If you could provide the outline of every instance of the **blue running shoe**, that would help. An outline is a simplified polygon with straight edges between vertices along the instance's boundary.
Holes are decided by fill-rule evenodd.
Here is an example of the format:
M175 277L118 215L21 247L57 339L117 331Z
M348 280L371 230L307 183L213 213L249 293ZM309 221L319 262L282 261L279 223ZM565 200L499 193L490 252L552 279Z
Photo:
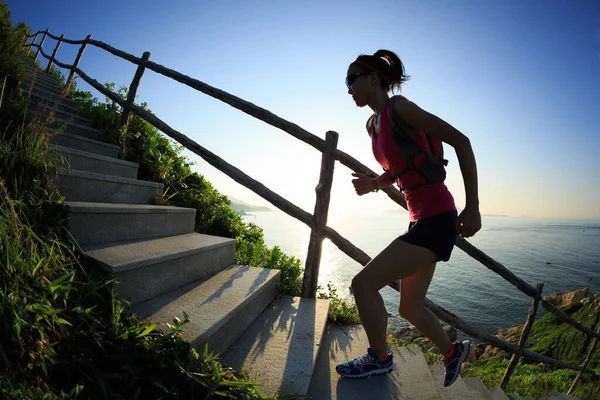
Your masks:
M444 386L447 387L454 383L459 375L461 366L466 359L469 353L470 347L470 341L464 341L462 342L456 342L453 344L454 348L454 354L446 360L442 359L445 369L446 373L445 375Z
M385 374L393 371L396 366L393 362L393 354L390 353L388 357L383 361L379 360L372 350L368 348L367 353L362 356L350 361L345 362L336 366L337 373L343 377L350 378L363 378L368 376Z

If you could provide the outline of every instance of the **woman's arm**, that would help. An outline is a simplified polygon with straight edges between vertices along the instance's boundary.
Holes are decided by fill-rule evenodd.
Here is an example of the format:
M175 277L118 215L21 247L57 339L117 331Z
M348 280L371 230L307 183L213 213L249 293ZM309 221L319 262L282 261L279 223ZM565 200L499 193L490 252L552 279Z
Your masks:
M375 191L379 186L379 189L393 185L394 182L391 177L388 171L386 171L379 176L375 178L371 178L367 175L362 173L354 173L351 175L355 177L352 182L355 188L356 193L361 196L367 193ZM402 202L401 206L407 210L407 206L402 193L401 204Z
M467 237L473 236L481 227L481 219L479 211L478 186L477 170L475 158L470 141L465 135L440 118L422 109L414 103L407 101L398 101L394 103L394 113L400 116L405 123L413 128L418 132L424 132L431 136L451 145L455 150L458 158L464 182L466 195L466 204L464 209L459 218L459 232L462 236Z

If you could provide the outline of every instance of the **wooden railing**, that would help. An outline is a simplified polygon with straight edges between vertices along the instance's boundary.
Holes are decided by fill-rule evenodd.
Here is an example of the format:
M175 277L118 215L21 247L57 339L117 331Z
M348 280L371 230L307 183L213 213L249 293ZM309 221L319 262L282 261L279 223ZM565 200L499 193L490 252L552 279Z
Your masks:
M149 60L151 54L147 51L140 58L93 39L88 35L85 40L71 40L55 36L46 30L27 36L34 39L27 46L37 48L35 59L40 54L48 60L47 71L54 64L70 71L66 86L71 86L75 74L103 94L122 107L121 126L126 126L130 113L134 113L239 183L262 197L281 210L309 226L311 230L302 291L304 297L315 297L316 293L323 238L328 238L343 252L363 266L371 260L369 256L326 224L335 159L351 170L373 177L378 175L355 159L337 148L338 134L329 130L324 140L262 108L210 85ZM140 81L146 68L200 91L266 123L278 128L322 152L322 161L320 179L316 189L316 203L313 215L303 210L173 128L156 116L133 102ZM425 304L437 317L468 335L492 346L513 354L500 386L505 389L512 373L521 357L553 366L579 371L568 392L572 393L584 372L595 374L587 367L600 337L600 327L597 332L578 322L552 304L541 295L543 284L538 283L536 289L515 275L507 268L478 249L462 237L457 237L456 246L510 283L526 295L534 299L518 345L513 344L477 330L457 316L425 298ZM562 321L574 327L594 339L583 365L573 365L525 349L525 345L536 315L539 303ZM126 99L124 99L84 73L78 66L87 45L92 45L133 63L138 66ZM55 57L62 42L81 46L74 63L70 65L59 62ZM390 199L406 209L404 195L392 186L382 189ZM47 55L42 48L47 36L58 41L51 56ZM399 292L398 281L388 285ZM43 34L40 44L35 43L39 34ZM122 137L121 146L124 151L126 141Z

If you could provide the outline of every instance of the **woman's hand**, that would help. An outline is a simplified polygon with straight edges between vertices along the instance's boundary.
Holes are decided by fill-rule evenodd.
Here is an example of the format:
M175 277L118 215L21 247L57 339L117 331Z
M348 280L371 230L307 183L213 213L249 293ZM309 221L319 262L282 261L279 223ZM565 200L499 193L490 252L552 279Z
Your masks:
M471 208L467 207L459 214L457 221L457 231L459 235L466 238L474 235L482 228L480 211L476 208Z
M356 193L361 196L374 190L377 186L376 181L365 174L361 173L351 173L357 179L353 179L352 182L355 188Z

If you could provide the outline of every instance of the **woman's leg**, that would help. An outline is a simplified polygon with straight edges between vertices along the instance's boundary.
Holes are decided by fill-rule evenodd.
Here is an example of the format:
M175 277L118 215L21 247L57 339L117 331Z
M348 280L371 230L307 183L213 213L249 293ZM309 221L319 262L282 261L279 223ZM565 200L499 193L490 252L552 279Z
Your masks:
M396 239L362 269L352 280L352 288L361 320L369 340L372 351L380 358L386 355L387 312L380 294L379 290L390 283L413 275L423 268L430 266L436 258L435 254L428 249L410 244L398 239Z
M423 306L424 300L436 267L435 262L431 264L420 269L415 273L402 279L401 284L399 312L401 316L413 324L422 334L433 342L438 348L443 355L449 354L452 344L437 317L428 309Z

